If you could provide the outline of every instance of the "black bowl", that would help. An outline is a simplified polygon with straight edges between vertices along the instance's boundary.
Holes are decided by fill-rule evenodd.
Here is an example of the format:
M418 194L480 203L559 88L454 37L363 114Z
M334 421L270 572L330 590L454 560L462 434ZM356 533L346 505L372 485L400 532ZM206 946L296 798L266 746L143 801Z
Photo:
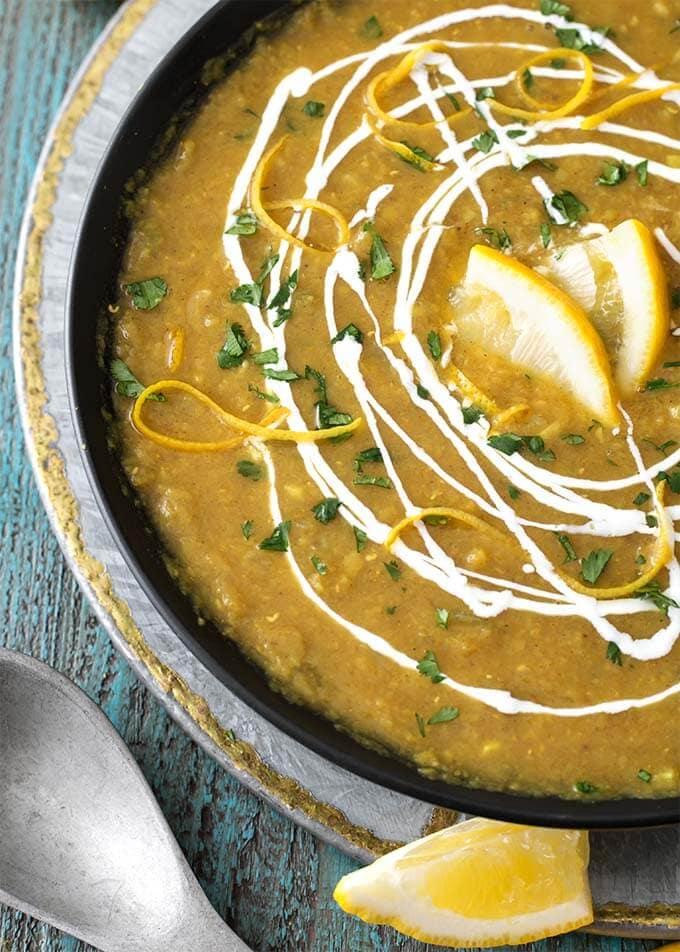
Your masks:
M71 405L84 463L100 508L132 572L162 616L195 656L235 694L281 729L322 756L371 781L430 803L488 817L545 826L584 828L622 828L680 822L680 799L625 799L587 803L550 797L531 797L459 786L425 778L406 764L363 747L320 716L290 702L269 687L262 673L212 624L198 626L194 608L167 571L159 547L109 445L103 410L110 406L110 383L100 361L96 317L115 296L116 279L128 232L122 210L126 189L138 170L150 168L162 154L169 132L188 116L205 91L205 64L231 47L235 56L242 55L252 41L255 19L285 16L292 6L283 0L221 0L186 34L157 67L124 116L100 166L89 195L76 240L69 281L66 344Z

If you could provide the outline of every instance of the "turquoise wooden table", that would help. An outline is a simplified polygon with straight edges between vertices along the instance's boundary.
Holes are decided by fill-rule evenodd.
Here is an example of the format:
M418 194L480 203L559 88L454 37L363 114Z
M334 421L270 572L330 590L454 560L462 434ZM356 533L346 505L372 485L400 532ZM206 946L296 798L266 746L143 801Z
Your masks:
M166 817L199 880L216 908L257 952L423 952L430 948L344 916L331 900L332 888L339 877L353 867L350 860L271 810L219 768L174 723L115 652L81 594L64 561L41 506L22 441L14 392L11 362L10 319L13 265L22 211L39 150L70 78L117 5L116 0L0 0L0 306L2 310L2 344L0 350L0 418L2 422L2 454L0 458L0 574L1 644L46 660L77 683L99 704L125 740L157 796ZM86 946L27 917L0 906L0 952L83 952ZM526 946L533 952L637 952L658 947L658 943L626 941L579 935Z

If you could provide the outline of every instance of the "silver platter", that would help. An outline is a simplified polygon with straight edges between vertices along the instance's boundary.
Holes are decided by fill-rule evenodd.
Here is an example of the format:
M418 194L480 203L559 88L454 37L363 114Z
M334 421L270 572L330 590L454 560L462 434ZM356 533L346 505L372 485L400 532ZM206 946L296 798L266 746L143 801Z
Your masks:
M66 277L75 231L92 176L124 110L159 60L211 4L210 0L128 0L96 43L68 91L41 156L26 211L18 257L15 294L15 360L18 395L29 452L45 507L70 565L116 647L182 728L229 772L287 816L359 860L367 860L396 843L407 841L455 820L455 815L363 780L312 753L248 708L201 665L160 617L129 571L97 508L80 460L67 398L63 343ZM591 930L614 935L665 939L680 938L680 828L592 835L591 877L598 918Z

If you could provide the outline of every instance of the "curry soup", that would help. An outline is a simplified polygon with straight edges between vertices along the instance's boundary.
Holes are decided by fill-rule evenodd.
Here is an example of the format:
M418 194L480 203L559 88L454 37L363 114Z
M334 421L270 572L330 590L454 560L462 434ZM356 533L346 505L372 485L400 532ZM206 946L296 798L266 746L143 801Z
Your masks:
M290 699L313 708L366 744L408 761L428 776L488 788L585 798L668 796L679 792L680 580L673 520L680 518L680 339L676 330L680 287L680 29L670 2L485 3L473 0L347 0L306 5L215 87L166 160L137 195L118 299L110 309L118 452L183 588L191 593L200 616L212 618Z

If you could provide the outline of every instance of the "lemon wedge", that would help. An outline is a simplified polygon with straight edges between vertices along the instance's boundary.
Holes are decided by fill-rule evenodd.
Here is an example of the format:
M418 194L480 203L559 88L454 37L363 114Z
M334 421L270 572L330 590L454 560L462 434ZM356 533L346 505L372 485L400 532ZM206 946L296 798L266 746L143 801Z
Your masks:
M556 256L547 255L536 269L572 297L586 313L603 339L611 361L618 390L623 397L630 397L649 377L670 331L670 317L667 282L654 237L648 228L638 220L630 219L618 225L606 235L569 246Z
M594 418L613 426L619 422L615 389L606 350L601 339L582 308L567 294L544 276L513 258L487 246L475 245L470 252L462 292L452 299L455 332L462 338L488 351L505 358L522 370L548 378L571 393L574 399L584 405Z
M474 818L411 843L340 879L333 896L343 909L370 923L391 925L400 932L432 944L468 948L524 943L569 931L594 921L587 872L589 853L587 832L542 829Z

